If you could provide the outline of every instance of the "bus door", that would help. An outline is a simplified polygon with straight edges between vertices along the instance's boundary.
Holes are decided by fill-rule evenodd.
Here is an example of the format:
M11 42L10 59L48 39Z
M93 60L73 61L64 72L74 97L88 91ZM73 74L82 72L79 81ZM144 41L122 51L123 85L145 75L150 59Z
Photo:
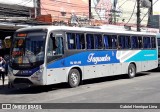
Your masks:
M47 74L46 72L47 79L47 84L52 84L64 81L66 79L64 75L65 75L64 60L63 58L62 60L63 53L64 55L63 38L64 40L63 36L65 36L61 33L51 33L49 38L48 40L47 49L46 53L47 51Z

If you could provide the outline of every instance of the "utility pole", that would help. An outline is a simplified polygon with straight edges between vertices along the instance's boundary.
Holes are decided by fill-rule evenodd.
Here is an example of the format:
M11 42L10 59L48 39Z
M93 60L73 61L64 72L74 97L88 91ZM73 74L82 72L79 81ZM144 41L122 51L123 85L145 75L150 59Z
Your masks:
M89 21L92 17L91 10L91 0L89 0Z
M37 16L37 0L32 1L34 2L34 7L35 19Z
M139 33L140 29L140 0L137 0L137 30Z
M41 14L41 0L37 0L37 16L40 16Z
M117 0L114 0L113 3L113 9L112 7L113 12L114 22L115 25L116 23L116 10Z

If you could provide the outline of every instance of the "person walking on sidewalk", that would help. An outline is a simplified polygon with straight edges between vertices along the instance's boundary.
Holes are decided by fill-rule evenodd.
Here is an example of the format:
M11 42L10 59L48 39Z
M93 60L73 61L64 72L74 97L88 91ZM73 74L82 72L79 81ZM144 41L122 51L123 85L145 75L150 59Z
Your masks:
M2 83L4 87L5 75L5 65L6 61L1 57L0 58L0 80L2 77Z

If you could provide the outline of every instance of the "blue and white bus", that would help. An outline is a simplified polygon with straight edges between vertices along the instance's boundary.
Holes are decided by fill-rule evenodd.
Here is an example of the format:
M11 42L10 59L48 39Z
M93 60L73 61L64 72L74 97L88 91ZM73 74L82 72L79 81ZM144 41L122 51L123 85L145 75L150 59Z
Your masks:
M158 67L160 67L160 33L157 34L158 47Z
M85 28L61 26L35 26L33 27L25 28L17 30L14 35L11 50L10 60L9 67L9 81L13 83L26 83L36 85L47 85L59 83L66 82L72 87L78 86L83 80L95 78L100 77L110 76L122 74L127 74L128 78L133 78L137 72L145 71L157 68L158 64L158 58L157 43L156 34L150 33L138 32L124 31L106 30L98 28Z

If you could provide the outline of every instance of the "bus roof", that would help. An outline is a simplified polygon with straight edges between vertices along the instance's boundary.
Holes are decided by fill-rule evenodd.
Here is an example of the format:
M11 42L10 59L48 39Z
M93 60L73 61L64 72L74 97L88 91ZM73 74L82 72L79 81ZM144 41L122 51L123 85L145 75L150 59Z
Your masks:
M87 27L89 28L85 27L77 27L61 26L56 26L48 25L46 26L32 26L24 28L18 29L17 32L31 30L37 30L35 29L40 30L46 30L50 31L57 30L55 31L59 30L74 31L90 32L96 32L107 33L111 33L115 34L114 33L120 34L124 33L122 34L133 34L137 35L135 34L140 35L156 35L156 33L144 32L129 31L121 30L117 30L113 28L113 30L109 29L104 28L106 29L104 29L100 27Z

